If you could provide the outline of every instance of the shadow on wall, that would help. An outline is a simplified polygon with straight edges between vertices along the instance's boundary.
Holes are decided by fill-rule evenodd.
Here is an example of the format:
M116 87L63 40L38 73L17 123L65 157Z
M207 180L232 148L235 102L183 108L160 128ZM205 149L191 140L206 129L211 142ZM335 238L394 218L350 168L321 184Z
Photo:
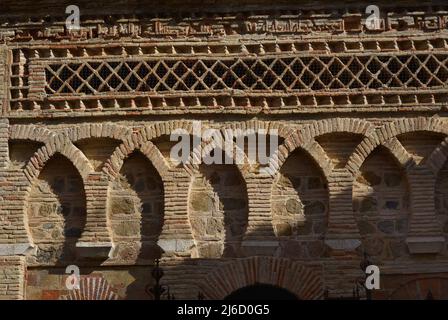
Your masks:
M303 259L316 259L327 255L327 249L324 243L329 211L329 203L328 184L324 175L311 157L301 150L296 150L287 159L274 181L271 193L271 203L272 223L275 235L279 245L275 252L276 256Z
M76 262L76 243L84 230L86 219L86 208L85 195L82 178L71 162L61 155L57 154L48 161L31 188L28 198L28 222L30 231L37 248L36 263L43 265L66 265Z
M157 242L162 230L164 215L164 188L161 178L151 163L140 152L134 152L125 161L118 176L110 187L108 213L114 242L116 249L114 257L115 261L125 265L130 264L136 264L142 266L151 266L156 258L160 258L162 251ZM145 289L152 268L148 267L148 272L144 273L141 269L130 268L129 273L134 279L126 290L127 299L140 299L145 298Z
M257 283L256 284L247 286L239 289L233 292L224 298L224 300L298 300L298 296L297 298L296 295L285 289L274 285Z
M194 257L216 258L227 257L235 257L242 256L241 243L243 237L246 231L248 218L248 206L246 185L238 169L233 165L201 165L198 173L194 178L190 188L189 203L190 222L192 226L193 236L196 242L196 250L193 254Z
M353 202L354 216L357 222L363 244L362 249L378 263L386 261L402 259L410 256L405 242L410 218L409 184L404 171L396 162L392 156L384 149L380 147L372 152L362 165L359 173L355 180L353 188Z

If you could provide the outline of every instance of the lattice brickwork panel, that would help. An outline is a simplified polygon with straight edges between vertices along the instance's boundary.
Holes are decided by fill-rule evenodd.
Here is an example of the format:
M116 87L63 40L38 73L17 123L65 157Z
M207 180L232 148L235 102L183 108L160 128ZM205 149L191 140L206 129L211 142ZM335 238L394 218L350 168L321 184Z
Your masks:
M45 68L45 92L49 95L96 95L114 92L155 92L159 93L174 92L220 91L233 89L249 91L294 91L347 90L401 88L434 88L446 86L448 81L448 54L439 53L432 54L371 55L363 55L283 57L197 58L168 58L113 61L90 61L67 63L48 64Z

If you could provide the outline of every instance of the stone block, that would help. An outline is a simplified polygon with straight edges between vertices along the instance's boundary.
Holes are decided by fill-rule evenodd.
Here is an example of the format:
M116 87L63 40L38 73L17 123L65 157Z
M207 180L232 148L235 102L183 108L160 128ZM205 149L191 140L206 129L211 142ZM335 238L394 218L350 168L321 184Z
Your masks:
M78 256L82 258L97 259L104 259L112 257L113 247L111 242L77 242L76 247Z
M441 251L445 244L445 238L440 236L441 237L433 237L428 236L424 237L407 237L406 241L408 248L411 254L435 254Z

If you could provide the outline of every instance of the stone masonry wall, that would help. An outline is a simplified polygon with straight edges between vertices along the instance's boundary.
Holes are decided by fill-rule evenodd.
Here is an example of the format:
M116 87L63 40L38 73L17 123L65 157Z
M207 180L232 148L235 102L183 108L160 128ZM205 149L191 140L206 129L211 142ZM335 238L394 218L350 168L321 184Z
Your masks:
M384 150L378 150L373 152L362 166L359 176L354 185L353 196L355 217L357 221L359 230L363 240L365 248L369 255L374 256L379 256L383 259L395 259L405 258L408 253L405 242L406 235L408 228L410 213L409 193L406 178L402 171Z
M137 153L130 156L125 162L118 177L114 181L109 191L108 220L110 224L110 229L112 233L112 239L116 245L118 259L127 260L133 262L138 258L153 261L153 259L160 256L160 250L157 246L157 240L162 230L163 222L163 184L160 177L156 171L143 155Z
M247 207L247 193L244 181L236 168L231 165L218 165L206 166L204 165L198 176L194 178L190 191L190 218L193 235L197 243L197 253L192 253L192 256L210 258L233 257L241 256L241 242L247 227L248 212Z
M86 220L86 213L85 194L82 180L70 161L60 156L56 156L49 161L44 170L40 174L35 184L31 187L27 201L27 217L29 232L32 239L37 247L36 260L36 264L58 264L65 260L71 261L75 255L75 246L84 229Z

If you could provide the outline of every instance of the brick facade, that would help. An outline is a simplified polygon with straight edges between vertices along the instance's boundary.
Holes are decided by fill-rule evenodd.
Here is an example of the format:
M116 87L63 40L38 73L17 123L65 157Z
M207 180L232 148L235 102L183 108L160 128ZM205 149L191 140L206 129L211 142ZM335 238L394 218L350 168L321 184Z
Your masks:
M331 296L351 296L354 284L362 275L359 265L365 251L381 269L383 289L373 295L379 298L424 298L429 290L437 298L448 297L448 113L448 11L445 3L409 1L397 7L382 1L380 30L366 30L365 4L357 1L338 7L325 1L290 2L244 1L233 7L200 8L194 0L186 3L179 14L172 11L176 1L169 1L154 14L150 2L139 8L134 1L123 1L124 6L101 8L111 16L98 15L93 3L80 4L82 29L70 32L64 28L65 7L61 1L47 13L40 7L30 12L26 1L0 3L0 223L0 299L151 299L145 288L152 283L150 272L157 257L165 271L163 282L177 298L194 299L201 293L208 299L221 299L240 288L257 282L281 286L303 299L323 299L326 289ZM277 170L273 176L260 174L261 163L214 165L178 165L170 159L170 133L180 128L193 135L194 120L202 120L202 129L215 128L225 137L226 129L264 129L268 135L279 134L279 148L270 161ZM67 290L65 267L77 264L89 293Z

